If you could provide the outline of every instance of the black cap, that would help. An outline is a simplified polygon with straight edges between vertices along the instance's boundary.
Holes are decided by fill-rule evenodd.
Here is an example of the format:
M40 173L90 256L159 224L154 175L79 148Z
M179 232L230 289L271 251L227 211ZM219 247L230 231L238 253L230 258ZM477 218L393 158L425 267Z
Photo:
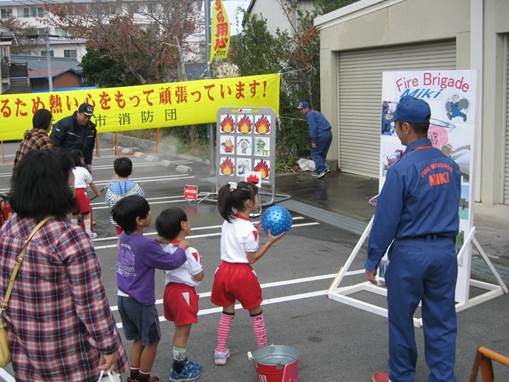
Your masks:
M82 113L89 117L92 117L93 115L94 108L91 104L85 103L84 103L79 106L78 112Z

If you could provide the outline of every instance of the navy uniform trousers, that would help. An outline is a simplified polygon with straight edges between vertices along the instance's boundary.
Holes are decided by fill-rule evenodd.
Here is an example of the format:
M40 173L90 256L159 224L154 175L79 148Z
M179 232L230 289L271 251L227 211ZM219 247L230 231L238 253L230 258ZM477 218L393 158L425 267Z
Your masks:
M455 289L457 274L457 261L454 239L443 238L416 238L394 241L389 253L390 261L385 276L388 295L389 331L389 369L391 382L414 382L415 376L417 353L413 323L413 316L419 303L422 302L422 313L425 344L425 358L430 371L429 382L455 382L454 372L456 331Z

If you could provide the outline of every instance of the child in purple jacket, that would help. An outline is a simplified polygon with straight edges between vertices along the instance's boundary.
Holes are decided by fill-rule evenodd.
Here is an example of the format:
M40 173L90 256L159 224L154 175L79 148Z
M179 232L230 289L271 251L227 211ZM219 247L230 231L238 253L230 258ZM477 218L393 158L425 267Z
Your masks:
M171 254L164 251L158 242L147 238L143 236L144 229L150 225L151 217L149 204L142 196L132 195L122 199L112 208L112 215L115 221L124 231L119 238L119 251L117 261L118 306L126 339L133 341L131 349L131 370L128 382L149 382L160 381L157 377L149 375L155 359L160 336L160 331L158 315L155 305L155 269L170 270L180 267L186 260L185 250L190 244L186 241L180 242L178 249Z

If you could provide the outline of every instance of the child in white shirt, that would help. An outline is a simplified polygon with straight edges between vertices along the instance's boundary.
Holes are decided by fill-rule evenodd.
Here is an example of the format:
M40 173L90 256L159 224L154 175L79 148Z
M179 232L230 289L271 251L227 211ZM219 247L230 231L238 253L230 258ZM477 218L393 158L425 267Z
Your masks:
M197 363L189 361L186 356L186 350L192 324L198 323L197 315L199 310L198 303L199 297L195 289L204 278L204 274L198 251L194 248L190 247L185 250L187 261L177 269L166 271L166 285L163 300L163 309L165 318L175 323L175 333L173 339L173 364L169 377L170 381L191 381L200 378L202 366ZM156 220L156 228L159 236L171 242L163 249L167 252L172 253L178 249L180 242L186 238L191 232L191 225L185 212L179 208L170 208L163 211Z
M72 150L71 155L75 166L73 170L74 180L74 186L76 203L79 210L79 213L81 218L80 223L82 227L89 235L92 239L98 236L93 230L92 215L92 210L87 193L87 188L89 185L97 197L101 195L93 181L92 176L85 166L85 161L83 152L80 150Z

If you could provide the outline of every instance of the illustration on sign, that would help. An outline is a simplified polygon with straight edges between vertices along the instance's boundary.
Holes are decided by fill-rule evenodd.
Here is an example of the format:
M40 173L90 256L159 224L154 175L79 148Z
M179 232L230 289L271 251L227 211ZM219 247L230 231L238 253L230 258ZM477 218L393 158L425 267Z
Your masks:
M270 154L270 138L262 137L256 137L255 140L255 155L260 156L264 156L268 157Z
M238 117L237 128L237 132L243 134L248 134L252 133L253 129L253 127L252 116L248 115L243 115Z
M251 156L252 154L252 137L238 136L237 137L237 153L238 155Z
M381 111L381 128L380 179L379 188L382 188L388 169L401 158L406 148L401 144L394 127L393 113L400 98L408 95L425 100L430 105L431 115L428 136L433 146L455 161L460 168L461 176L461 197L459 209L460 224L459 231L456 241L457 249L461 247L473 224L473 220L471 207L473 199L472 190L474 181L471 177L473 166L473 146L476 138L474 133L476 85L475 71L432 71L384 72ZM468 285L469 270L459 262L458 285L463 285L456 290L458 301L462 301ZM429 179L438 182L441 179Z
M235 151L234 136L226 135L222 135L224 136L220 136L220 153L223 154L233 154Z
M219 167L221 175L228 176L232 176L234 175L235 165L235 159L234 159L230 157L221 157Z
M246 173L250 172L252 168L252 160L248 158L237 158L237 176L242 177L246 175Z
M270 165L270 161L261 159L263 160L255 160L254 171L255 171L259 172L262 178L262 180L264 179L268 179L270 176L271 170Z
M256 134L261 134L265 135L270 134L271 130L271 120L270 116L261 115L255 117L255 130Z
M235 123L234 118L230 115L223 115L221 116L220 125L220 129L221 133L233 133L235 130Z

